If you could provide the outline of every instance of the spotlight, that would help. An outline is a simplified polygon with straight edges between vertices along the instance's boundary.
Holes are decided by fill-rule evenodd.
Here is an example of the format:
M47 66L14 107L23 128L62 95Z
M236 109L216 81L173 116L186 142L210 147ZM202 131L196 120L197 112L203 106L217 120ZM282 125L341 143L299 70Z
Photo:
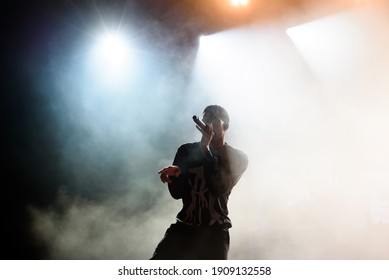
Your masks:
M115 33L107 34L100 39L99 46L99 54L103 62L112 67L118 67L127 60L128 56L128 48L125 39L119 34Z
M249 0L231 0L231 4L234 6L247 6L249 4Z
M112 87L119 88L129 80L129 77L134 75L133 73L135 61L132 49L124 35L117 32L107 32L99 37L95 45L91 48L91 52L88 61L88 73L93 73L92 76L102 84Z

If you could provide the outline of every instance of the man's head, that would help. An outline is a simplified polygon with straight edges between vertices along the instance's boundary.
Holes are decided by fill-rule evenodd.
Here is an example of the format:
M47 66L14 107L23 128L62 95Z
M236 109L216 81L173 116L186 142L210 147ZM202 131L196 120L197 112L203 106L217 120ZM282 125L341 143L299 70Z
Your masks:
M212 124L213 130L215 134L214 139L213 137L213 142L218 143L224 143L224 137L225 133L229 126L229 116L226 110L222 107L218 105L209 105L204 109L202 121L208 124Z
M204 109L203 116L203 121L207 123L212 123L214 126L214 122L218 122L222 121L224 130L227 130L229 126L229 116L227 111L222 107L218 105L209 105Z

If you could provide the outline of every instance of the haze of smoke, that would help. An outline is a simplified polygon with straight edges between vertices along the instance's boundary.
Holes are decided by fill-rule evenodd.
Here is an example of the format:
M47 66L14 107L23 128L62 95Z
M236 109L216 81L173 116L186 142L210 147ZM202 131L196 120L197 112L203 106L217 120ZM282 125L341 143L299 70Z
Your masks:
M112 197L101 202L91 201L84 199L71 197L63 193L59 195L57 203L52 211L47 211L32 209L33 216L35 221L34 231L39 234L41 239L50 245L50 259L146 259L150 258L156 245L162 237L166 228L173 220L174 214L177 210L177 204L172 203L169 198L161 193L161 197L152 208L139 211L142 206L141 195L135 194L119 197ZM62 209L61 213L57 209Z
M149 259L170 223L174 222L180 203L170 198L166 186L160 182L157 171L172 162L177 148L182 143L198 140L199 135L194 126L192 114L201 114L203 108L196 106L185 106L196 98L185 95L190 57L193 51L180 49L173 57L174 49L169 49L169 58L165 58L164 53L154 55L145 48L143 54L138 54L133 66L125 69L125 76L110 84L102 68L96 69L89 64L93 62L88 55L77 56L77 61L70 59L54 59L50 69L54 82L56 98L52 98L58 117L56 131L58 140L58 160L62 172L63 184L60 188L55 202L47 201L48 207L29 207L33 222L33 233L50 251L49 259ZM172 63L173 58L179 63Z
M97 171L102 171L117 160L121 163L115 177L108 170L97 178L119 178L110 185L96 184L104 189L112 186L112 192L105 191L106 197L94 199L72 193L60 195L52 209L31 209L35 222L34 230L50 246L52 259L148 259L180 207L180 203L171 199L153 171L170 163L179 144L199 139L190 118L194 112L200 113L204 106L213 103L226 107L232 118L227 140L230 144L246 152L250 161L248 169L232 193L230 200L230 209L232 221L230 259L372 259L388 257L387 226L383 222L382 208L376 207L388 193L387 184L388 135L384 128L389 120L387 89L389 85L386 80L389 40L384 33L388 26L387 20L374 10L363 10L354 18L359 40L367 43L367 48L359 49L351 61L331 61L335 72L324 77L314 70L286 36L284 27L270 24L261 28L251 27L215 35L225 42L209 56L200 48L190 86L186 88L186 80L176 81L170 85L175 73L168 74L148 88L158 95L145 97L164 105L140 107L138 91L133 97L110 99L102 94L95 99L82 90L83 101L77 105L76 116L72 122L79 133L64 141L64 164L75 179L75 188L84 188L90 178L99 174L94 167L96 160L108 158ZM75 169L73 156L78 154L75 162L93 165L85 174ZM181 91L187 95L167 104L175 94ZM175 132L165 134L167 127ZM92 190L97 181L89 185ZM76 104L72 98L68 104ZM92 148L87 140L93 140ZM133 123L138 116L141 121Z
M285 26L270 23L260 27L252 26L216 34L207 41L204 49L200 47L193 84L193 88L210 88L214 91L210 101L224 104L231 114L230 142L246 152L250 160L249 168L231 196L230 203L231 217L233 222L230 259L375 259L388 258L387 250L389 245L385 237L388 230L384 222L385 202L388 198L388 166L386 162L389 152L387 145L389 135L385 129L388 118L388 83L386 79L389 39L385 33L389 25L385 16L386 6L378 8L365 7L329 17L324 25L328 29L316 29L317 38L306 38L316 49L311 50L309 61L285 35ZM327 34L338 33L341 39L336 41Z

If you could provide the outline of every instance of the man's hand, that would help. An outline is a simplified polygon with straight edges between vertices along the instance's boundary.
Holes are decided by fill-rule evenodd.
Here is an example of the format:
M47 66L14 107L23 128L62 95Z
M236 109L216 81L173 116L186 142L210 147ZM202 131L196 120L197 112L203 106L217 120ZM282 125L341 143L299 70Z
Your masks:
M213 126L210 122L210 124L206 123L206 127L205 130L200 129L197 125L196 127L202 134L201 145L205 150L209 150L209 146L215 134L213 130Z
M164 168L158 172L160 174L160 178L163 183L172 183L172 182L169 177L169 176L173 176L178 177L180 174L180 170L178 166L171 165Z

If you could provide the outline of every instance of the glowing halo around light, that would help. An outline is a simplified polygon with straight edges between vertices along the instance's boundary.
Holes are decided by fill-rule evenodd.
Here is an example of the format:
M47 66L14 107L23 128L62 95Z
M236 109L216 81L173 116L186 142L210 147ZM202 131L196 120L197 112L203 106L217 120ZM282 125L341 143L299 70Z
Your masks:
M116 69L120 68L127 60L129 52L126 40L119 34L115 33L110 33L100 38L99 42L98 53L105 65Z
M132 47L125 35L118 32L106 32L97 38L95 43L91 50L90 56L88 60L88 76L92 77L103 89L103 85L111 90L115 89L118 90L123 89L134 76L136 64Z
M231 4L234 6L247 6L249 4L249 0L231 0Z

